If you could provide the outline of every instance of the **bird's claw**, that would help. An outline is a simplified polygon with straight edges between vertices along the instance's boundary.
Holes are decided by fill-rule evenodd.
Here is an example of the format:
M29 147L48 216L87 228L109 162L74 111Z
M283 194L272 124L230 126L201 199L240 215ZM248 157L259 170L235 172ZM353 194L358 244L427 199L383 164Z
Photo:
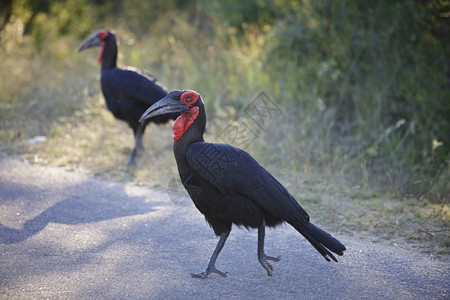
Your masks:
M203 279L207 278L209 274L214 273L216 273L223 277L227 277L227 275L225 275L229 272L222 272L218 270L214 267L212 268L208 268L203 271L204 272L196 273L191 273L191 276L195 278L199 278Z
M127 161L127 167L136 167L137 166L135 161L130 159L130 160Z
M260 256L258 259L260 263L267 272L268 276L272 276L273 272L273 268L272 264L271 264L267 261L270 260L277 262L280 261L280 256L276 257L274 257L268 256L264 254L265 255Z

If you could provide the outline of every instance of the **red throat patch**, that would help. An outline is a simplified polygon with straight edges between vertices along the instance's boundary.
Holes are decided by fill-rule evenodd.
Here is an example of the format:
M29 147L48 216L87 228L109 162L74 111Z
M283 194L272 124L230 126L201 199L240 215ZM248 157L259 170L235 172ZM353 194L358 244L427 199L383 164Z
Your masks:
M197 117L199 113L199 108L196 106L192 106L188 111L184 112L182 112L181 116L178 117L173 124L172 128L173 130L173 137L174 141L178 141L183 135L187 129L191 126Z
M104 41L101 41L101 46L102 48L100 53L98 57L98 61L101 65L102 61L102 57L104 52L105 45Z

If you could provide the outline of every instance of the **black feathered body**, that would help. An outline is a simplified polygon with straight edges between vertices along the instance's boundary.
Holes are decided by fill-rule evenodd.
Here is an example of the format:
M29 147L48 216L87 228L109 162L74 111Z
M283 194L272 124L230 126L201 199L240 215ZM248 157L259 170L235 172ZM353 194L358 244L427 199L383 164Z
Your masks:
M160 99L166 96L167 92L159 82L152 76L135 69L122 69L114 67L101 70L101 88L108 108L116 118L125 121L134 131L139 125L138 120L145 110ZM166 115L159 116L151 120L153 122L157 124L164 123L171 119L174 120L180 114L172 114L168 116Z
M184 185L196 206L212 227L217 235L230 230L232 224L241 225L252 228L258 228L265 218L268 227L273 227L285 221L292 223L300 222L304 224L308 223L309 217L305 211L279 182L255 160L246 152L230 145L201 142L191 144L187 149L186 159L189 169L180 174Z
M329 234L312 224L307 213L279 181L274 177L249 154L243 150L228 144L207 143L203 139L203 135L206 124L206 117L203 104L201 101L198 105L200 111L197 118L178 141L174 141L174 153L181 180L197 208L203 215L218 236L231 230L232 224L249 228L259 228L264 221L267 226L273 227L285 222L289 223L307 239L327 260L335 258L326 248L341 256L345 248L341 243Z
M148 123L153 122L157 124L165 123L170 120L175 120L179 115L177 112L159 116L151 120L147 120L139 124L139 118L148 108L159 100L167 95L167 91L154 77L149 74L133 68L119 69L116 64L117 58L118 48L115 34L107 30L99 30L84 40L78 51L93 47L101 46L101 51L98 58L101 65L101 88L106 102L106 106L117 119L124 121L132 128L135 139L135 145L129 156L127 165L135 165L135 158L139 151L143 149L142 138L146 127Z
M167 95L167 90L151 75L147 73L131 67L125 69L117 68L116 62L117 58L117 43L114 34L109 33L102 43L104 43L101 55L101 87L108 108L116 118L125 121L132 128L135 133L139 125L138 121L140 117L145 110L159 100ZM179 114L171 114L167 115L159 116L150 121L157 124L164 123L170 120L175 120ZM148 125L148 121L142 125Z

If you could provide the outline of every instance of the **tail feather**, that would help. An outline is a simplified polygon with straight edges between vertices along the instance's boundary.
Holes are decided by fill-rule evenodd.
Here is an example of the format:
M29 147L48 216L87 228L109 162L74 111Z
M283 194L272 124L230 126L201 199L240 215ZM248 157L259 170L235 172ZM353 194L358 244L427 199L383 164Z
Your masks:
M335 238L328 233L316 226L310 223L306 226L294 226L312 245L327 261L330 261L330 258L337 262L337 260L331 252L332 252L342 257L344 251L346 250L345 246Z

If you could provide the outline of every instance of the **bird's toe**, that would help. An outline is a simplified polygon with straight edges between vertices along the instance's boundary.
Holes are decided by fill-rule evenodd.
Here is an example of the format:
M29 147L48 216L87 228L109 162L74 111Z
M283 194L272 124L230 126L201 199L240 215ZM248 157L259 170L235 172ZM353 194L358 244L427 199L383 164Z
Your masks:
M272 276L274 267L273 269L272 263L271 265L268 261L269 260L271 260L276 262L280 261L280 256L276 257L274 257L268 256L264 254L259 257L258 258L258 259L260 263L267 272L268 276Z
M279 262L281 260L281 256L276 257L266 256L265 259L267 260L271 260L277 262Z
M273 267L270 263L265 260L261 260L263 261L260 261L260 263L267 272L268 276L272 276L273 272Z
M209 275L206 271L205 269L205 271L198 273L191 273L191 276L195 278L199 278L203 279L207 278L208 274Z
M222 272L218 270L215 268L209 268L211 269L207 269L199 273L191 273L191 276L195 278L205 279L206 278L210 275L208 274L214 273L218 274L223 277L227 277L227 273L229 272Z

